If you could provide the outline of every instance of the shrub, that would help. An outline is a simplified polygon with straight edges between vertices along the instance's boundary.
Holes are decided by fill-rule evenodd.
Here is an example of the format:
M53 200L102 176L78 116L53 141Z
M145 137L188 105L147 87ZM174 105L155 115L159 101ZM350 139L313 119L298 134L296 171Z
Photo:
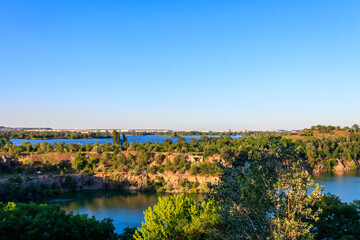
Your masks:
M1 219L0 230L1 234L0 239L14 240L53 239L66 239L70 240L85 239L107 239L114 240L119 238L118 234L114 233L115 228L111 219L107 218L101 221L96 220L95 217L89 217L86 215L75 215L72 213L67 213L57 205L47 205L31 203L30 204L9 202L8 204L0 203L0 221Z
M152 174L156 174L158 170L158 167L155 165L152 166L147 169L148 172Z
M214 202L210 201L205 201L200 205L197 204L195 200L183 194L166 197L159 197L159 202L153 207L145 211L145 223L143 223L141 228L135 232L134 238L138 240L144 239L152 239L156 240L165 239L209 239L220 219Z
M156 189L156 192L163 193L161 192L165 192L165 191L164 187L158 187L160 188Z
M87 163L87 159L83 156L82 155L80 152L73 160L72 163L72 168L76 170L80 171L84 169Z
M160 165L161 164L162 164L165 158L165 155L164 154L160 154L156 156L155 159L156 163Z
M197 192L197 188L193 188L189 190L189 194L196 194Z

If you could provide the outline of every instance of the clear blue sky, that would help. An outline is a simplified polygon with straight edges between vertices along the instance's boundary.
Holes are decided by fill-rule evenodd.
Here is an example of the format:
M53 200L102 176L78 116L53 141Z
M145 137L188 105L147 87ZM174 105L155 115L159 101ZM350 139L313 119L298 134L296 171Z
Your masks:
M297 129L319 124L344 126L360 122L360 1L334 0L312 1L229 1L172 1L82 1L70 0L52 1L48 0L36 1L0 0L0 125L11 126L66 128L156 128L179 129L271 129Z

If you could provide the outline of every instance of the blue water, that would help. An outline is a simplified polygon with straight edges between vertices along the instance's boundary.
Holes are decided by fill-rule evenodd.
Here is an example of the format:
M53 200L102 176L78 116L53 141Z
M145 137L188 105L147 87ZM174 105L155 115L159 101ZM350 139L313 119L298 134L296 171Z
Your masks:
M154 206L158 201L158 197L172 195L165 193L159 193L135 192L120 190L110 190L106 191L102 190L94 190L90 191L84 191L73 193L66 193L61 195L61 197L46 200L45 203L50 204L56 203L61 205L61 208L68 212L73 211L74 213L87 214L90 216L94 216L99 220L106 218L110 218L114 220L113 222L116 232L121 233L125 227L141 227L141 224L144 220L144 211L150 207ZM204 200L204 195L200 194L190 195L198 202Z
M347 202L351 202L354 200L360 200L360 173L357 169L353 171L343 172L333 173L335 172L325 173L320 174L314 176L315 181L320 185L325 187L323 193L329 193L337 195L343 201Z
M57 203L61 205L61 208L67 211L73 211L76 213L87 214L101 220L105 218L113 218L116 232L121 233L125 227L141 227L141 224L144 220L144 212L147 208L155 205L158 201L158 196L164 196L170 194L162 193L130 192L131 191L117 190L104 191L102 190L94 190L92 191L84 191L73 193L67 193L63 194L56 199L48 199L45 203ZM338 196L342 201L351 202L356 199L360 199L360 171L353 171L339 174L329 173L314 176L316 182L325 187L323 193L329 192ZM197 201L201 201L204 197L202 194L192 195Z
M100 144L112 143L112 138L101 138L97 139L56 139L38 140L16 139L11 139L11 142L16 145L20 145L24 142L29 142L33 144L37 142L41 143L46 142L51 143L56 142L57 144L61 142L65 142L66 144L73 143L80 143L81 145L85 145L86 143L93 144L97 142ZM170 139L174 142L178 142L178 138L173 138L166 136L147 135L143 136L127 136L128 142L131 143L137 141L135 142L142 143L150 142L152 143L157 142L161 143L166 139ZM201 137L199 136L185 136L186 142L190 142L192 138L193 138L197 140ZM242 135L238 135L236 136L232 136L233 139L242 137L240 136Z
M141 227L141 224L144 220L144 211L150 207L154 206L158 201L158 196L165 196L171 194L161 193L133 192L122 190L111 190L107 191L101 190L95 190L91 191L82 191L74 193L66 193L56 198L46 200L45 202L49 204L54 203L60 204L61 208L69 212L73 211L76 213L87 214L101 220L105 218L112 218L114 221L115 231L121 233L125 227ZM340 174L328 173L314 176L316 182L325 187L324 193L329 192L338 196L342 201L351 202L356 199L360 199L360 172L354 171ZM197 194L192 196L198 201L204 200L204 195Z

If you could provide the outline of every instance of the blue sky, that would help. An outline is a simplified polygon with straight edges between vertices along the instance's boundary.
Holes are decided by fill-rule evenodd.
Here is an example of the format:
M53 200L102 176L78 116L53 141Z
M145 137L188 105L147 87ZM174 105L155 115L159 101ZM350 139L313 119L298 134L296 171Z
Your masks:
M342 126L360 123L359 105L360 101L360 1L336 1L332 0L316 1L174 1L64 1L34 1L0 0L0 125L11 126L66 128L156 128L200 130L245 129L261 130L274 129L297 129L319 124Z

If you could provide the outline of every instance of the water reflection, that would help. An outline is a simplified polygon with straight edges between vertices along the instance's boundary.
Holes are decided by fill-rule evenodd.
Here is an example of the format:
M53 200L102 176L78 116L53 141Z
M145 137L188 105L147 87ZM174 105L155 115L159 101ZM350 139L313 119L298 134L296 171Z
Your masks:
M360 199L360 172L356 170L352 171L344 172L333 172L314 175L314 178L316 182L325 187L324 193L330 192L329 193L339 196L342 201L351 202L356 199Z
M128 226L135 227L141 227L141 223L144 219L144 215L143 213L147 208L156 204L159 196L165 196L170 194L162 193L132 192L128 191L116 190L106 191L97 190L93 191L83 191L75 193L67 193L62 195L56 199L48 199L46 203L60 203L63 209L67 211L72 211L84 214L94 215L97 219L112 218L117 232L122 232L123 228ZM324 193L329 192L340 197L342 201L350 202L356 199L360 199L360 171L350 171L348 172L319 174L314 176L315 180L321 185L325 186ZM192 195L197 201L201 201L204 199L204 195L196 194L198 195Z
M67 211L72 211L84 214L94 215L97 219L112 218L117 232L122 232L123 228L128 226L133 227L141 227L141 223L144 219L144 215L143 213L147 208L157 204L159 196L165 196L171 194L161 193L133 192L117 190L105 191L95 190L97 191L85 191L74 193L68 193L61 195L61 197L57 199L48 199L46 203L57 203L61 204L62 208ZM204 196L200 194L190 195L198 201L203 201Z

